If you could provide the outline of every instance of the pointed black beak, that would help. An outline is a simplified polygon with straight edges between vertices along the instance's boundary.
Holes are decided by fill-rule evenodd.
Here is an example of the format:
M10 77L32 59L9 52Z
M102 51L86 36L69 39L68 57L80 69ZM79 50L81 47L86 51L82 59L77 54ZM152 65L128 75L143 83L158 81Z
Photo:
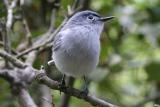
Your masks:
M110 20L116 17L112 16L108 16L110 17L104 17L100 18L100 22L101 21L105 22Z

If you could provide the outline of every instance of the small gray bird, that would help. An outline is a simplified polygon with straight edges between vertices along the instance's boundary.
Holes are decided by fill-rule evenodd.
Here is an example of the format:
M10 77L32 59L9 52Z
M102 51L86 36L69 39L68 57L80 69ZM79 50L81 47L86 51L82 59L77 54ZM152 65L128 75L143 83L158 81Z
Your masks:
M104 26L104 22L105 22L115 17L111 16L112 17L101 17L98 13L91 11L86 10L88 11L82 11L75 14L68 20L64 26L56 36L54 40L52 49L53 53L52 58L54 59L49 62L49 63L53 63L53 61L60 72L68 76L77 77L85 76L93 71L96 67L99 61L100 49L100 36L102 32ZM62 81L64 82L64 78Z

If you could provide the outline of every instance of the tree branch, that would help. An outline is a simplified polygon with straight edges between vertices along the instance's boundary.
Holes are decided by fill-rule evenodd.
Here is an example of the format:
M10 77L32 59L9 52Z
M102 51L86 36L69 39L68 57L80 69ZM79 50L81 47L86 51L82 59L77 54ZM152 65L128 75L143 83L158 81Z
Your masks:
M32 44L31 36L32 36L27 22L25 16L23 14L23 18L22 21L25 31L27 42L27 46L31 46Z
M8 53L4 51L0 50L0 56L4 58L5 59L6 59L11 62L13 62L11 63L17 67L21 68L25 68L27 65L22 62L14 57Z
M64 94L62 97L61 103L61 107L69 107L69 103L71 98L72 97L67 94ZM73 87L75 79L72 77L67 77L66 80L66 86L71 87Z
M8 0L4 0L5 6L6 4L7 12L7 18L5 33L4 38L3 36L4 40L3 39L4 43L4 48L6 52L10 53L11 51L11 41L9 36L11 31L11 29L13 22L13 10L16 6L18 0L13 0L10 4ZM9 66L8 61L6 58L5 63L6 61L6 66Z
M74 14L77 10L71 10L72 12L71 11L72 14L68 14L70 15L69 16L65 18L61 24L54 32L50 32L50 31L43 35L44 36L39 39L40 40L35 41L35 42L32 47L31 47L26 50L25 50L16 56L18 58L19 58L24 55L29 53L30 52L34 50L37 50L41 48L46 46L46 48L49 47L45 45L47 45L51 46L49 44L51 43L56 35L65 24L67 22L68 18L68 17L73 16L71 15ZM51 24L52 25L54 22L52 19L51 22L52 20ZM50 17L53 17L54 16L53 11L54 12L53 10L52 13L53 16ZM43 38L43 37L47 37L48 38ZM73 6L73 8L77 8L75 7ZM75 1L76 2L79 0ZM49 28L52 29L51 27Z
M28 92L27 89L23 88L21 88L19 89L18 100L21 107L37 107L37 106L34 102L32 98Z
M12 91L13 89L14 93L18 98L19 103L21 107L37 107L32 98L28 92L27 89L23 88L26 87L28 83L32 81L35 74L32 69L32 68L29 67L24 70L18 69L14 69L14 71L10 69L9 70L7 69L0 69L0 76L7 80L11 85L12 87Z
M59 86L60 83L51 79L50 78L46 76L45 72L42 69L40 72L36 72L40 70L37 70L33 68L34 67L27 65L30 64L32 65L37 55L37 52L43 48L45 48L49 47L53 40L55 36L59 31L65 24L68 19L69 18L65 18L61 25L52 33L51 31L48 32L44 35L45 39L42 37L33 43L32 47L29 48L19 54L15 57L8 53L4 51L0 50L0 56L7 60L11 62L14 66L15 67L10 70L0 70L0 75L2 75L6 77L12 77L10 78L14 80L9 80L9 81L14 84L12 85L19 88L19 95L18 93L19 103L24 107L37 107L36 105L29 94L26 88L23 87L23 84L26 84L33 81L33 78L37 77L37 79L39 82L44 84L53 89L58 90L59 90L70 96L73 96L77 98L82 99L88 102L93 105L103 107L117 107L117 106L101 99L95 97L89 94L88 96L83 95L81 91L73 88L66 87L65 91L64 89L63 91ZM13 21L13 10L11 10L15 7L18 0L12 0L11 5L10 4L8 1L9 0L4 0L5 3L7 7L8 13L6 26L7 26L6 30L11 28ZM27 53L31 53L27 56L27 60L24 61L26 62L23 62L17 59L18 58L24 55L29 54ZM31 34L28 27L27 23L25 21L23 22L26 28L26 32L28 33L28 37L30 38ZM79 0L76 0L77 4L76 2L73 8L76 8ZM71 8L72 13L76 12ZM15 84L18 83L20 84L20 87ZM14 70L14 74L13 72ZM6 74L7 72L7 76Z
M53 104L54 102L52 100L51 91L49 87L45 85L41 84L43 85L40 85L41 99L41 103L42 107L54 107L51 105L55 105Z
M45 42L41 43L36 44L38 45L33 45L33 47L29 48L26 50L17 55L17 59L18 58L24 55L29 53L30 52L34 50L37 50L42 47L45 47L45 45L49 44L53 39L55 36L64 25L66 23L67 19L64 19L64 20L60 26L55 30L53 34L46 34L51 36L48 38L45 39L47 40L42 40Z
M101 99L97 98L94 96L90 95L90 94L86 96L81 93L81 91L73 88L66 87L65 91L60 89L59 85L60 83L51 79L50 78L46 76L45 72L42 68L42 70L39 71L41 72L37 72L38 70L31 68L30 69L30 65L28 69L28 67L26 68L24 69L26 70L18 70L18 72L20 72L15 74L21 75L21 73L25 75L21 76L17 76L20 78L28 77L26 78L28 78L29 75L30 77L32 73L32 77L28 80L28 79L25 80L25 79L22 81L27 82L31 80L35 77L39 82L44 84L51 88L56 90L60 90L66 94L70 95L71 96L78 97L76 98L82 99L86 101L95 106L106 107L117 107L117 106L110 103ZM16 66L24 67L25 64L16 59L11 56L10 57L7 53L6 55L8 56L4 58L8 58L10 62L11 61L13 63L15 63ZM0 52L0 56L4 56L4 52L3 55L1 51ZM13 62L16 61L17 63ZM23 72L26 71L25 73ZM36 76L33 76L34 75Z
M94 106L105 107L119 107L115 105L103 100L91 95L90 94L86 96L81 93L82 92L78 90L73 88L67 87L63 90L61 90L59 86L61 84L58 82L53 80L48 77L47 76L45 73L45 72L43 69L39 71L41 72L37 74L36 77L39 82L46 85L51 88L55 90L60 90L60 91L65 93L66 94L71 95L69 96L73 96L79 99L82 99L88 102Z

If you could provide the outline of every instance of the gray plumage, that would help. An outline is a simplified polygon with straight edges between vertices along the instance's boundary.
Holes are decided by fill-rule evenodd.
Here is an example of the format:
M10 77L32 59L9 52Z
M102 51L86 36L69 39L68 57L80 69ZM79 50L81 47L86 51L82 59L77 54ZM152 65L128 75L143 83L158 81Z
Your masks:
M96 67L99 61L100 47L100 36L103 29L104 24L104 20L105 21L110 19L114 17L108 17L104 18L100 17L100 15L95 12L91 11L83 11L77 13L71 17L60 31L56 36L54 40L52 49L53 53L52 57L56 66L60 72L69 76L76 77L80 76L84 76L88 74L93 71Z

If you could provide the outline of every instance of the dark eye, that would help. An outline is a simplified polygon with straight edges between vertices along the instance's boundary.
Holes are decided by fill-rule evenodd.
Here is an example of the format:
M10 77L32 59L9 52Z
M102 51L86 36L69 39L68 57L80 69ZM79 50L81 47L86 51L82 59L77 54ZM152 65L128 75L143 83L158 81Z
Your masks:
M90 20L94 20L94 18L95 17L91 16L86 17Z

